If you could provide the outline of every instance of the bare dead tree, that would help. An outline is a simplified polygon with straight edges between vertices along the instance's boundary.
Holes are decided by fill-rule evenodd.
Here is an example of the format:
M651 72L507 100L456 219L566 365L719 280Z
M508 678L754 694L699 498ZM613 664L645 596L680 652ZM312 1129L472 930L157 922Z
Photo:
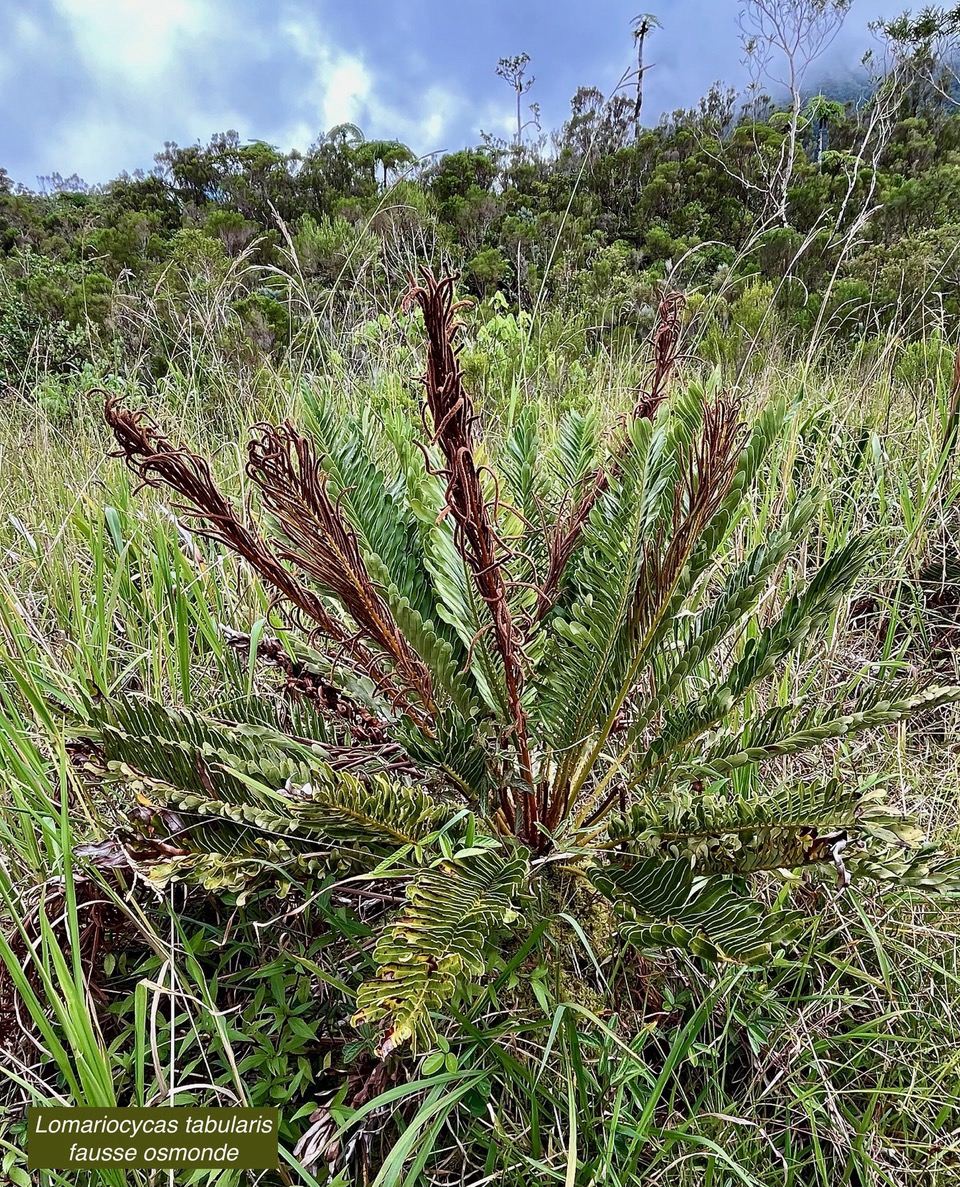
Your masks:
M864 64L874 67L871 77L871 95L857 113L860 125L856 148L845 153L843 163L847 179L847 190L840 204L834 226L835 234L845 236L844 252L850 251L859 233L874 210L873 202L878 180L878 164L893 132L908 76L903 63L894 56L888 56L882 61L871 54L864 57ZM847 214L856 196L857 216L848 222ZM868 179L865 193L859 182L865 175Z
M497 76L505 80L515 90L517 127L515 144L520 145L524 128L532 123L539 127L539 112L538 105L532 105L533 118L524 123L522 118L521 101L524 94L529 91L535 81L535 76L524 77L530 61L529 55L524 53L499 59L496 71Z
M739 17L745 62L757 87L763 79L778 90L785 90L788 97L785 134L779 154L770 171L770 192L778 222L785 226L788 222L788 196L794 170L802 119L802 86L810 67L831 45L841 28L853 0L748 0Z
M840 276L844 263L855 248L877 207L876 194L878 185L880 160L892 137L905 94L910 85L912 74L909 62L886 43L883 53L868 52L862 61L870 73L869 98L860 106L857 115L859 125L854 146L841 153L831 153L846 179L846 191L839 203L831 231L831 246L835 264L825 291L829 295ZM824 315L830 303L824 298L811 336L807 359L811 362Z
M640 120L643 98L644 75L649 66L644 63L644 52L646 39L652 30L662 27L656 16L650 13L646 13L637 16L632 20L633 35L637 50L636 95L634 110L634 137L638 140L640 133Z
M911 108L914 112L929 98L951 107L960 106L960 71L957 66L960 55L960 3L950 8L935 6L926 7L916 14L906 11L893 20L878 20L870 23L869 28L881 43L884 57L892 59L908 78L907 94L911 96Z

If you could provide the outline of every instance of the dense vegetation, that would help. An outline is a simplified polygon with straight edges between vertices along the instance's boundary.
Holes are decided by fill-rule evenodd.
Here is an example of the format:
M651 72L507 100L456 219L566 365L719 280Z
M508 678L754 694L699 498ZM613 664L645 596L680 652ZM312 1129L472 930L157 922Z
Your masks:
M348 295L359 283L370 298L399 292L415 259L443 256L462 271L467 288L497 310L549 310L584 333L650 328L662 279L697 293L692 307L710 323L699 350L711 361L742 363L751 342L806 341L815 332L875 350L890 328L912 336L952 336L960 313L957 264L960 241L960 128L950 72L928 29L894 24L885 30L856 97L843 103L821 94L796 92L795 110L784 110L755 87L743 98L717 84L696 107L664 117L656 127L636 126L633 95L581 88L572 99L570 118L556 134L506 143L487 136L482 145L419 162L397 141L367 141L353 125L335 126L303 154L225 133L187 148L167 143L153 170L90 189L77 178L43 177L40 194L15 186L0 172L0 381L17 390L39 385L51 399L61 378L88 369L123 371L134 361L157 379L184 365L182 331L207 289L230 279L230 350L280 362L291 348L301 357L311 343L310 312L324 306L328 293L341 321ZM525 56L505 60L522 91Z
M956 14L930 12L887 25L867 83L848 104L797 89L789 104L714 88L698 107L643 127L636 93L578 92L557 135L524 141L525 55L500 62L517 98L517 137L417 163L405 146L336 127L302 156L228 134L189 148L166 145L155 172L90 189L74 178L0 192L0 466L0 1071L0 1173L24 1187L23 1104L267 1103L281 1108L283 1168L261 1182L357 1184L950 1184L960 1163L957 722L960 597L956 474L960 131L948 54ZM245 1176L196 1170L179 1179L228 1186ZM103 1172L94 1181L147 1184L149 1174ZM637 21L638 59L656 21Z

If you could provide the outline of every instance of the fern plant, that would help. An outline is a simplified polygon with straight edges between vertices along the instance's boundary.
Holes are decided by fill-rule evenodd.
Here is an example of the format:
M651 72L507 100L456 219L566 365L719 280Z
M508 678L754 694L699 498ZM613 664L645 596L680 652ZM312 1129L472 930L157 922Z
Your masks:
M359 988L355 1022L376 1027L379 1053L434 1045L434 1017L467 981L481 978L492 955L550 910L551 894L566 880L603 899L625 945L680 949L713 961L758 961L792 941L798 914L765 906L746 881L759 872L835 867L842 884L862 876L925 888L953 888L957 866L925 845L913 825L845 775L817 781L790 764L801 752L960 699L960 690L883 680L825 703L779 703L774 691L785 663L822 636L872 553L869 537L853 539L831 555L772 612L767 599L811 528L817 500L801 496L751 553L735 561L730 547L789 411L770 404L747 426L737 402L712 383L673 390L683 302L665 297L654 336L652 370L632 410L605 442L591 414L569 413L546 444L531 406L522 412L492 465L458 361L454 279L425 273L406 299L423 314L427 349L421 426L389 418L377 447L368 416L344 420L327 404L308 397L309 430L262 423L252 430L246 470L263 506L258 523L220 491L205 460L169 440L147 416L108 396L105 416L124 460L144 483L176 492L178 510L195 532L240 555L272 592L292 631L259 642L260 655L283 670L291 705L256 699L230 714L202 714L132 697L93 704L88 728L112 776L137 792L139 830L126 833L127 852L152 878L241 893L262 882L290 885L331 874L388 876L405 881L404 903L385 918L373 952L377 973Z

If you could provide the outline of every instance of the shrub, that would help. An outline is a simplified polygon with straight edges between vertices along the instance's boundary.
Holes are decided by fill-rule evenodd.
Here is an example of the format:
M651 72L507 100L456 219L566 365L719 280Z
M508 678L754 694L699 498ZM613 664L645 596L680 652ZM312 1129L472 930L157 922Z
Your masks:
M482 297L489 297L497 290L504 279L509 276L511 268L508 262L496 248L486 248L471 258L464 267L464 277L472 283L474 290Z
M935 393L948 391L953 378L955 351L936 333L922 340L905 344L899 352L894 365L894 377L915 392L927 387Z
M254 293L236 302L234 307L241 319L247 338L262 351L268 352L284 346L289 342L291 313L285 304L267 293Z
M696 383L667 396L677 357L682 302L673 294L661 304L651 371L631 413L605 445L590 414L568 413L548 448L531 409L524 410L501 450L496 478L485 458L457 357L453 280L426 276L407 296L423 313L427 336L423 438L411 418L395 417L385 431L392 465L370 447L368 428L314 402L309 436L288 423L254 427L245 470L263 503L263 525L254 525L216 486L205 460L168 440L148 418L109 397L105 413L122 455L142 482L172 489L192 530L242 556L309 634L289 652L274 640L262 644L302 703L292 719L253 699L216 714L174 708L132 695L91 703L89 735L114 779L138 792L126 829L126 857L158 885L177 883L231 896L329 885L345 875L399 881L405 896L378 919L371 973L357 991L355 1025L376 1036L376 1054L437 1048L436 1016L469 996L518 944L560 929L573 908L607 945L683 951L708 961L757 962L791 947L804 921L787 904L771 907L747 885L776 870L836 871L842 886L865 878L927 889L956 884L957 865L930 850L912 823L847 772L818 780L790 765L804 751L960 698L960 690L886 679L852 686L831 703L777 700L778 678L787 660L820 638L872 554L870 537L851 538L805 577L797 569L777 611L757 608L810 529L817 503L807 494L786 507L781 522L738 564L725 563L725 541L736 531L790 410L772 404L748 427L734 398Z
M307 276L315 276L324 283L332 285L356 279L371 268L376 268L380 262L381 244L377 236L350 222L340 215L331 218L325 215L318 221L306 214L300 221L294 244L300 267Z
M741 293L728 302L719 299L707 300L697 307L705 313L698 347L700 352L707 361L728 368L745 367L753 373L760 367L774 340L779 326L779 318L775 307L773 285L767 282L748 284Z

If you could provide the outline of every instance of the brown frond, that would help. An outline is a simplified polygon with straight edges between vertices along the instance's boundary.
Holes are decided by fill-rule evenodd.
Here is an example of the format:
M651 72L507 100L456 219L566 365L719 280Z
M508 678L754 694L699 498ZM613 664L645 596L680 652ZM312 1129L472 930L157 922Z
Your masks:
M638 398L633 413L633 419L652 419L658 407L667 396L678 358L685 298L681 292L667 292L662 297L658 306L656 322L651 341L653 357L653 366L648 382L638 390Z
M667 549L655 543L648 551L643 573L637 587L635 621L640 630L645 630L660 611L705 527L716 513L729 491L735 473L743 436L743 426L739 419L740 403L727 395L719 395L713 402L705 406L703 427L691 456L685 478L676 488L673 531Z
M596 501L608 488L611 476L616 472L619 458L626 446L626 435L623 429L626 423L642 419L652 420L657 410L666 397L677 365L685 299L679 291L664 294L659 304L655 326L651 339L653 366L649 380L639 391L638 398L630 415L622 421L619 439L613 443L609 461L586 480L565 521L560 522L548 542L548 564L533 616L533 623L540 622L556 602L564 571L579 543L584 526Z
M285 566L258 533L239 520L233 506L215 484L207 461L187 449L173 444L144 411L124 408L116 394L105 392L105 418L119 446L111 455L123 458L142 483L158 489L167 486L184 499L175 509L188 520L197 535L220 542L245 559L266 582L315 624L315 634L337 644L339 653L350 665L371 678L409 712L405 691L395 687L377 655L327 610L319 595L310 590Z
M564 522L558 515L557 527L547 541L548 555L546 572L538 594L538 598L532 620L539 623L555 603L559 593L560 583L567 566L580 540L583 528L596 501L607 487L609 479L605 470L601 468L590 476L580 496L572 504Z
M313 443L288 422L279 426L260 424L254 427L248 449L247 474L258 485L265 503L292 547L279 552L282 559L293 562L339 600L366 638L389 655L403 684L416 696L431 715L434 711L432 680L428 669L400 632L385 601L371 579L362 558L356 536L338 505L327 492L328 476L323 472Z
M388 743L387 725L341 689L329 683L314 666L290 656L279 638L269 636L258 639L255 658L263 660L281 672L284 678L282 690L289 699L300 699L310 702L320 714L331 722L338 735L345 734L350 741L365 746L378 746ZM252 637L247 633L230 630L221 626L221 630L229 646L239 654L249 659Z
M422 311L427 335L427 368L423 378L427 407L433 427L433 439L446 461L441 475L446 482L446 505L454 522L457 548L465 559L492 620L494 638L502 660L514 738L524 779L530 789L525 796L525 837L535 842L537 811L532 789L534 781L527 734L526 714L522 704L524 673L520 636L511 615L502 567L505 557L483 490L471 440L475 415L472 400L465 387L455 339L461 324L455 316L464 303L454 301L455 275L445 275L438 280L428 269L422 269L423 284L417 284L412 276L403 309L416 303Z

